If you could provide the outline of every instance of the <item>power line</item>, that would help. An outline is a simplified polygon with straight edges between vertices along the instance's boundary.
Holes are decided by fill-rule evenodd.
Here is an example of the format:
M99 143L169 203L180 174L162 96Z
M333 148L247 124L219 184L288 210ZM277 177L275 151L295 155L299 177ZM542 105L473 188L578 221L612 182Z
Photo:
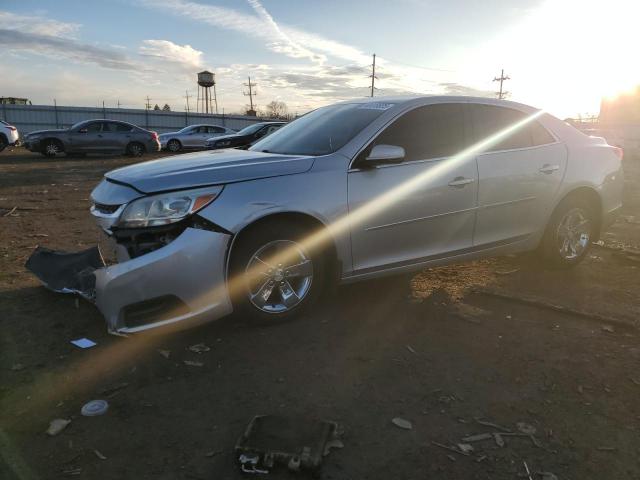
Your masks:
M493 80L494 82L499 81L500 83L499 93L498 91L497 94L499 99L504 99L510 93L506 91L503 91L503 82L510 79L509 75L505 76L504 73L504 68L503 70L502 68L500 77L495 77Z
M375 81L377 78L375 74L376 59L376 55L374 52L373 57L372 70L372 74L370 75L371 81L371 89L370 96L373 97L374 95L375 85Z

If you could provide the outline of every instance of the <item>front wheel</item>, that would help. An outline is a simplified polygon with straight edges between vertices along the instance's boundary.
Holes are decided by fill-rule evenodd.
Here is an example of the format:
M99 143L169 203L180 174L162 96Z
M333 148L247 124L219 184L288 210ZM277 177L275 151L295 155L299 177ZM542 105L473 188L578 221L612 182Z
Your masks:
M175 153L180 151L182 147L181 143L177 140L175 139L171 139L167 144L167 149L170 151Z
M61 144L56 140L47 140L43 146L42 152L45 156L50 157L54 157L63 151Z
M139 157L143 155L145 152L145 147L140 143L137 142L133 142L128 145L126 150L128 154L135 157Z
M559 268L570 268L581 262L587 254L596 231L597 219L592 207L588 202L580 199L573 199L561 203L554 212L551 218L541 244L541 253L551 266Z
M320 295L325 279L325 262L322 253L310 251L305 244L309 234L303 228L290 224L275 224L263 226L240 239L232 254L231 275L228 282L231 297L237 310L246 315L251 319L263 323L274 323L286 320L308 309Z

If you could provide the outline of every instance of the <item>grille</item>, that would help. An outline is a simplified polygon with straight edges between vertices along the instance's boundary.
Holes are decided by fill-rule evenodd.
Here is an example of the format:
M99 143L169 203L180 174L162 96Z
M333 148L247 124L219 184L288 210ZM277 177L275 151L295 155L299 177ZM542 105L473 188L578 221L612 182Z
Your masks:
M94 208L101 213L106 214L112 214L116 212L120 206L121 205L109 205L98 203L94 203Z

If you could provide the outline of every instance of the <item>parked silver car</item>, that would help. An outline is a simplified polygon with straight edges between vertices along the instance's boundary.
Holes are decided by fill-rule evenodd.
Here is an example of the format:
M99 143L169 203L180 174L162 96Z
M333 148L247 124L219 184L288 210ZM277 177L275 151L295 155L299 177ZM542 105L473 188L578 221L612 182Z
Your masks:
M206 141L211 138L235 133L235 130L226 127L215 125L207 125L201 124L188 126L176 132L164 133L159 136L162 148L173 152L177 152L186 149L204 149Z
M112 331L133 332L189 320L218 318L236 310L261 320L277 321L299 313L312 304L328 281L351 282L446 263L537 249L550 266L571 267L583 259L591 244L620 210L623 179L620 149L588 136L548 114L522 104L483 98L432 96L428 97L359 99L320 108L300 118L246 150L214 150L147 162L109 172L92 193L92 212L101 228L115 241L120 263L95 269L92 282L77 282L84 295L94 299Z

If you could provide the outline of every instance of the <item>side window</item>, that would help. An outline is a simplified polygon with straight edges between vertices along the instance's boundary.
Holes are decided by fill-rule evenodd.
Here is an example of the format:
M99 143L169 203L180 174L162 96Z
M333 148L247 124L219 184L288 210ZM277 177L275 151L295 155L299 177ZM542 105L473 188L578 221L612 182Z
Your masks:
M212 126L208 128L209 133L215 133L213 134L220 133L224 133L224 128L215 126Z
M109 122L102 122L102 132L111 132L115 131L115 125Z
M98 133L101 131L102 127L102 122L93 122L86 125L87 133Z
M116 123L112 125L115 127L115 131L119 133L131 132L132 128L130 125L120 123Z
M537 121L533 121L529 128L532 138L532 145L536 146L549 144L555 142L555 138Z
M401 146L405 149L405 162L410 161L446 157L454 155L463 150L469 145L465 135L463 104L435 104L414 109L404 114L383 131L366 150L365 157L373 146L383 144Z
M507 108L487 105L469 104L469 109L474 132L475 141L482 141L511 126L525 119L527 115L523 112ZM493 146L488 151L496 151L531 147L556 142L553 137L540 123L534 120L516 130Z
M522 112L508 108L486 105L470 104L468 107L470 111L474 134L474 139L479 142L487 139L521 121L526 118L526 114ZM531 147L531 137L527 127L523 127L510 134L487 150L494 151Z

